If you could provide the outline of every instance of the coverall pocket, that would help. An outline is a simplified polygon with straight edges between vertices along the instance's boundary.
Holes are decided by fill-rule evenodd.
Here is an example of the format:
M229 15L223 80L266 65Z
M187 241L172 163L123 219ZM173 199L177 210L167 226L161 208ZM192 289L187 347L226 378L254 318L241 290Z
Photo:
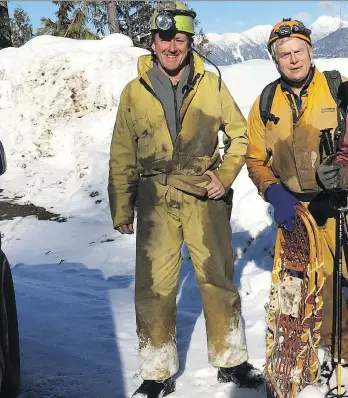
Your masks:
M145 158L154 157L156 153L156 144L152 127L149 120L146 110L133 124L136 133L138 138L138 156L141 158Z

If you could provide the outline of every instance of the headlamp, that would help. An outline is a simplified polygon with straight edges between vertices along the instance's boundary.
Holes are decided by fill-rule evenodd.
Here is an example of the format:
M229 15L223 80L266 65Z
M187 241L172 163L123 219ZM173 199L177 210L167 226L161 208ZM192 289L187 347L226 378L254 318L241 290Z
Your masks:
M308 37L310 36L311 32L310 30L305 27L302 23L298 23L298 24L290 26L291 25L285 24L280 26L277 30L272 33L281 37L284 36L288 36L292 33L302 34Z
M166 11L161 11L157 16L155 20L156 25L158 28L158 29L166 31L171 29L175 24L174 18L172 14L170 12Z
M278 35L283 36L290 35L291 33L291 29L290 25L283 25L278 29L277 33Z
M173 10L166 10L160 11L156 17L155 22L158 29L161 30L167 31L168 30L174 30L175 28L175 21L174 17L179 15L183 16L187 16L193 19L197 16L196 15L195 11L191 10L186 10L177 9Z

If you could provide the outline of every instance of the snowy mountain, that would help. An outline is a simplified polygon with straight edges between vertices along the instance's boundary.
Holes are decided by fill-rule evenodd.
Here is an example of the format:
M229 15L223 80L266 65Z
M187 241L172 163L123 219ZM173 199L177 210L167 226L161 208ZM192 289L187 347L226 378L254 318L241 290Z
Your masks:
M8 170L1 178L0 205L9 202L25 208L32 204L60 214L66 221L41 220L18 212L11 217L2 208L0 225L2 248L9 258L14 278L19 320L22 381L20 398L123 398L130 397L141 381L138 371L138 360L134 297L135 235L122 236L113 230L109 210L107 191L109 148L120 94L126 83L137 75L136 65L138 57L147 51L134 47L126 36L114 34L100 41L82 41L46 36L37 37L22 47L0 50L0 138L7 152ZM265 362L265 304L269 298L272 264L272 253L276 230L271 214L271 207L259 196L244 167L233 184L232 241L235 254L235 272L234 281L240 292L250 361L261 370ZM237 388L234 384L219 384L216 379L216 370L209 365L207 359L205 324L200 293L197 286L192 263L186 255L182 265L178 299L177 323L180 366L174 398L263 398L266 394L264 386L257 391ZM264 86L277 77L277 71L270 60L253 60L221 68L223 78L246 118L254 100ZM320 70L337 69L348 77L348 59L315 61ZM319 398L325 396L313 387L303 398ZM348 383L348 369L343 368L343 382Z
M206 35L211 45L211 53L209 58L219 66L232 64L254 59L269 59L269 55L267 49L267 41L272 28L270 25L261 25L240 33L226 33L221 35L215 34L208 34Z
M232 64L254 59L269 59L270 57L267 48L267 43L272 27L271 25L259 25L240 33L226 33L221 35L213 33L206 35L210 42L211 48L210 59L219 66ZM314 51L315 56L324 58L327 57L345 57L347 44L344 47L344 37L348 38L346 29L348 26L348 21L328 16L320 16L311 26L313 43L318 45L318 51ZM335 41L328 37L335 32L341 32L339 35L341 44L337 49ZM317 46L313 46L315 50Z
M311 32L312 30L311 36L314 43L322 39L332 33L342 28L348 27L348 21L346 21L336 17L326 16L321 16L310 26Z
M316 42L313 47L314 54L315 58L331 58L348 57L348 27L344 27L346 28L341 28L330 34L326 37Z

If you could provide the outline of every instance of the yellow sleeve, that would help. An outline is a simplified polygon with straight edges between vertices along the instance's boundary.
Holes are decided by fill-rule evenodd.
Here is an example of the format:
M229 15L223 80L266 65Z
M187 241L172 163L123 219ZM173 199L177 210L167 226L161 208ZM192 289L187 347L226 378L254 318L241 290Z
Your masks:
M274 183L279 183L279 181L274 175L271 169L268 157L272 154L267 154L266 139L265 133L266 131L265 127L261 118L259 109L260 97L258 97L250 111L248 118L248 131L249 143L246 158L246 162L249 174L250 177L258 189L261 195L263 195L269 186Z
M131 104L128 86L122 92L111 143L109 169L109 181L108 188L110 209L114 228L126 224L132 224L134 220L134 210L138 183L139 175L137 169L137 142L135 133L133 129L132 118Z
M237 176L245 162L246 153L248 141L246 127L246 121L244 117L225 84L222 82L220 95L221 99L222 115L222 121L223 119L222 127L225 133L231 140L229 147L225 153L223 162L220 168L215 173L222 183L227 191Z

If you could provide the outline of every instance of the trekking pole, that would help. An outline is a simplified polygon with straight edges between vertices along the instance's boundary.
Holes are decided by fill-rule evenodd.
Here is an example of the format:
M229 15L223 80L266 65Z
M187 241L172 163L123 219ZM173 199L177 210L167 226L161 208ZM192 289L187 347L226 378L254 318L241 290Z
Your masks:
M330 389L325 397L336 398L348 397L347 391L342 393L342 389L344 386L342 384L342 297L343 293L342 284L342 265L343 239L348 237L348 230L346 217L346 213L348 209L347 203L348 193L342 190L334 190L332 193L329 201L330 207L336 211L336 220L338 220L338 241L336 244L336 249L334 265L334 270L336 278L335 284L336 286L335 308L333 312L333 325L335 330L332 331L333 337L337 335L337 365L336 369L337 387ZM332 140L331 132L332 128L328 128L321 130L321 141L325 150L326 156L333 155L335 152ZM336 339L333 338L334 346L336 345ZM343 228L345 236L343 238Z
M326 397L337 397L339 398L348 397L347 391L342 392L343 385L342 384L342 296L343 292L342 285L342 263L343 243L343 239L347 240L348 230L346 217L347 205L347 193L342 191L333 194L334 199L330 203L331 207L337 211L338 211L338 241L336 247L336 254L334 271L336 274L336 308L333 314L337 314L337 326L335 331L337 335L337 364L336 368L337 386L333 388L327 393Z

